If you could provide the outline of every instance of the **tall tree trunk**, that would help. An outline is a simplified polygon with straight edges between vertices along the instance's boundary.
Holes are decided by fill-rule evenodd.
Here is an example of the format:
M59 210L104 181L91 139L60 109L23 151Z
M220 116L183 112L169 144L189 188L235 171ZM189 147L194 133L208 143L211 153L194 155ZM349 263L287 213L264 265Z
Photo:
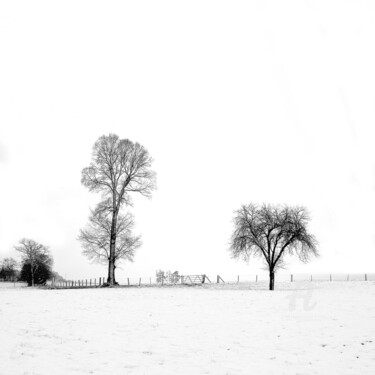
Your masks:
M269 274L269 290L274 290L274 280L275 276L274 271L273 269L270 269Z
M110 258L108 258L108 270L107 283L109 283L109 281L111 277L110 278L111 272L111 265ZM104 284L104 279L103 282Z
M117 230L116 232L117 226L117 214L118 214L117 210L114 210L112 216L111 232L110 245L110 257L109 261L108 278L107 282L110 286L115 284L115 256L116 242Z

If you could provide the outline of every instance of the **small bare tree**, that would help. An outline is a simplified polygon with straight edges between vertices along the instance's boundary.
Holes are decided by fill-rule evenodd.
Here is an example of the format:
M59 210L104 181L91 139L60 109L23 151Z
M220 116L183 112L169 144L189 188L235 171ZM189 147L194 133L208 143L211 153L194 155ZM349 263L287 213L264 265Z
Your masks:
M35 282L35 275L41 263L46 263L50 266L52 262L49 251L48 247L38 243L33 240L24 238L19 241L19 245L15 246L15 250L21 253L24 263L30 264L31 280L31 286L34 286Z
M4 258L2 262L0 268L0 279L9 280L14 280L16 277L18 273L17 268L18 268L16 260L12 258Z
M110 245L112 222L112 217L105 211L99 209L90 212L89 223L85 229L81 230L78 238L83 247L83 254L93 261L106 264L109 262L111 256L110 249ZM116 223L116 244L114 258L114 270L121 260L133 261L136 250L141 246L140 236L133 236L132 232L134 225L134 220L132 214L128 213L125 215L119 214Z
M178 271L174 271L173 273L170 271L164 272L166 271L161 270L157 270L156 273L156 279L157 283L165 284L163 283L165 282L169 284L176 284L181 280L181 276L180 276Z
M122 205L131 204L130 197L130 193L135 192L150 198L152 192L155 188L156 175L151 169L152 162L153 160L146 149L138 143L134 143L127 139L120 139L116 134L111 134L107 136L101 136L93 146L92 161L89 166L83 169L81 183L93 192L101 192L103 196L101 207L111 213L111 225L108 270L108 284L111 285L115 284L115 256L116 252L117 224L118 216Z
M241 258L248 262L251 256L258 257L263 259L269 271L269 289L273 291L274 287L275 272L286 264L284 262L285 255L297 255L301 261L307 262L311 255L318 256L317 246L317 242L314 236L308 233L307 229L307 225L310 219L309 212L303 207L277 206L264 204L260 206L253 204L243 205L239 210L235 211L234 222L234 231L231 238L230 245L230 251L233 258Z
M156 282L159 283L163 284L167 277L165 273L166 272L160 269L156 271Z

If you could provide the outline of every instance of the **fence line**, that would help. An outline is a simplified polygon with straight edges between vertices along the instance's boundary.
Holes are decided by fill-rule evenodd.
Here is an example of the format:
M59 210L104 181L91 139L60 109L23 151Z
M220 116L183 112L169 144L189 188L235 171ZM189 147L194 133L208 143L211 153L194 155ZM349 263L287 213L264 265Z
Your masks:
M248 283L268 282L268 274L240 275L226 275L222 274L213 276L203 274L201 275L181 275L177 281L169 282L166 279L158 280L154 277L133 277L119 278L117 283L121 286L156 286L184 284L195 284L212 283L227 283L231 284ZM322 273L318 274L284 274L276 275L275 282L288 282L292 283L299 282L333 282L356 281L375 281L375 273L353 274L334 273L326 274ZM106 277L93 278L95 279L65 280L52 280L46 284L53 288L97 288L106 285Z
M322 282L326 281L330 282L349 281L375 281L375 273L348 273L319 273L305 274L297 273L287 274L275 274L275 281L278 282ZM233 284L234 283L243 283L262 282L269 281L269 277L268 274L240 275L226 275L222 274L217 276L217 283L224 282Z

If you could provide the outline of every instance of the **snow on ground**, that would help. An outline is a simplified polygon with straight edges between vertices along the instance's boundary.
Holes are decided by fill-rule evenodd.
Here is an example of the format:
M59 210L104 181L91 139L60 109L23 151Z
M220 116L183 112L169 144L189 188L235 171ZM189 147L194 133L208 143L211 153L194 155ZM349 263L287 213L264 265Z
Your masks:
M367 282L279 283L275 292L253 289L254 284L227 285L222 284L200 287L138 287L105 289L47 290L26 288L0 287L0 374L177 374L320 374L375 374L375 282Z

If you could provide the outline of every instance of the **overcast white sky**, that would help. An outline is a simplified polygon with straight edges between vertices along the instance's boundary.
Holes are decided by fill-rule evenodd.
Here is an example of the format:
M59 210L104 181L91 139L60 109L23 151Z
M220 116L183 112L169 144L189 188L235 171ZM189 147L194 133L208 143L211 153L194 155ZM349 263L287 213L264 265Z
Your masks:
M133 263L117 271L117 278L133 275L153 276L157 268L178 270L182 273L241 274L259 272L260 262L243 263L231 260L227 251L233 213L242 203L261 202L305 205L312 214L311 230L319 240L321 257L307 265L291 260L288 269L293 272L374 272L375 256L375 49L375 3L371 1L203 1L24 1L2 0L0 7L0 258L17 255L13 249L19 239L29 237L50 246L57 271L70 279L106 276L106 267L93 265L82 255L77 235L100 196L89 192L80 184L80 171L90 163L92 146L99 136L112 132L143 144L155 159L154 168L158 175L158 189L151 200L138 197L132 209L136 219L136 232L143 235L143 245Z

